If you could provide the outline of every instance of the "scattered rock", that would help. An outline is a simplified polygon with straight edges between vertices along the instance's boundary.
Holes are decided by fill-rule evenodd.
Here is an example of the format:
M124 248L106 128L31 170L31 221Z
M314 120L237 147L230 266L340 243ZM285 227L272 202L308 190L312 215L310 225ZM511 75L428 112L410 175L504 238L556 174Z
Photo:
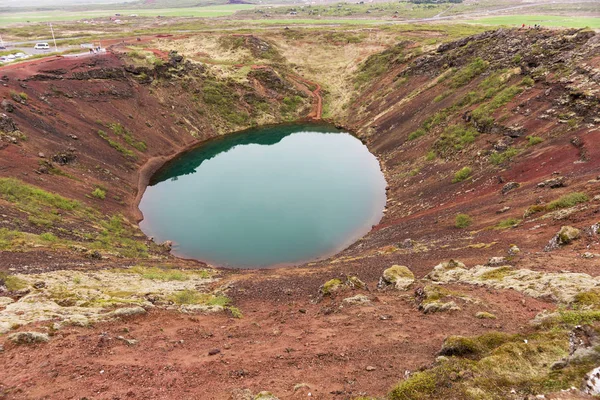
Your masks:
M422 303L419 307L423 313L427 314L439 312L452 311L456 311L461 310L459 306L453 301L448 302L434 301L430 301L432 302Z
M42 289L46 287L46 283L43 281L38 281L34 283L33 284L32 286L36 289Z
M0 103L0 107L7 112L12 113L14 110L14 106L9 100L5 99Z
M73 162L77 159L77 155L75 153L75 149L70 148L68 150L60 152L56 154L51 157L52 160L60 165L65 165L69 164Z
M361 294L343 299L343 302L348 304L357 305L362 304L366 304L370 303L370 299L367 296Z
M375 371L377 368L373 366L367 366L365 369L370 372L373 371Z
M248 389L234 389L230 397L230 400L253 400L253 396L252 392Z
M502 194L506 194L513 190L518 188L521 186L520 183L514 182L510 182L506 184L505 184L502 189L501 192Z
M6 297L0 297L0 307L5 307L10 304L15 302L14 301L12 298Z
M367 285L361 280L357 277L355 276L351 276L347 278L347 284L350 288L355 289L367 289Z
M409 287L415 280L414 274L406 266L394 265L386 270L385 269L382 276L379 281L378 285L379 289L389 285L394 285L396 289L401 290L407 290Z
M511 209L511 208L512 207L506 206L501 209L495 212L498 214L501 214L505 213Z
M487 265L491 266L504 265L508 262L507 261L505 257L493 257L488 261Z
M134 339L128 339L122 336L118 336L117 339L122 341L129 346L133 346L137 344L138 342L138 340Z
M130 307L122 308L115 310L111 312L112 316L117 317L125 317L143 314L147 312L146 311L143 307L135 306L137 307Z
M554 188L558 188L565 187L566 183L564 177L555 177L557 178L552 178L539 183L536 185L540 188L548 187L554 189Z
M518 255L521 251L519 247L513 244L513 245L510 246L508 252L509 256L514 256Z
M5 114L0 114L0 131L6 133L11 133L17 131L18 129L13 119Z
M8 339L17 344L26 344L43 343L49 341L49 337L46 333L32 332L18 332L8 335Z
M254 396L254 400L280 400L270 392L264 391L263 391Z
M301 383L294 385L293 391L296 392L299 390L304 389L310 389L310 386L308 384L304 383Z
M216 355L222 352L221 351L221 350L217 348L209 350L208 355L211 356Z

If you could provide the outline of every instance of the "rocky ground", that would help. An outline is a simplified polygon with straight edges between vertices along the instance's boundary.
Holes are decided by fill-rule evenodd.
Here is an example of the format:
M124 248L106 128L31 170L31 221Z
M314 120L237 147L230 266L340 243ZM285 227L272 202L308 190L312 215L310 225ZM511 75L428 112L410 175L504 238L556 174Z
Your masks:
M598 211L600 202L599 106L600 62L599 38L592 31L498 30L429 48L408 34L397 46L363 59L347 70L344 84L331 91L323 80L324 101L335 103L337 122L353 129L381 161L389 186L386 216L368 235L333 258L295 268L247 271L222 270L169 255L169 244L157 244L139 232L136 203L153 171L168 158L206 138L260 123L284 121L315 113L315 72L302 79L301 69L288 65L289 49L273 34L267 39L232 35L230 39L197 39L215 46L206 52L213 60L220 50L233 61L246 56L249 64L232 68L182 57L163 42L120 44L104 57L44 60L0 70L2 105L0 120L0 350L0 398L189 399L317 398L466 399L586 398L598 390L587 376L600 362L597 325L600 318ZM193 59L190 38L173 39L173 47ZM296 108L285 107L285 98L298 97ZM342 86L353 90L350 96L339 96Z

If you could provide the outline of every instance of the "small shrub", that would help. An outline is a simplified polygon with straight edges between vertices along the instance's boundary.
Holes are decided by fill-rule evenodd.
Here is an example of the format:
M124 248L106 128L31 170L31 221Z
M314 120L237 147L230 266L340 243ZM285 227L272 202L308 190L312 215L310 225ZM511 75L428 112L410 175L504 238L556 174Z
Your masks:
M530 87L534 86L535 82L534 81L531 77L527 76L526 77L525 76L521 82L521 85L524 86Z
M91 194L92 196L99 199L104 200L106 196L106 191L105 191L100 188L96 188Z
M435 151L431 150L426 155L426 159L427 161L431 161L435 159L436 158L436 154Z
M470 177L472 173L472 169L469 167L463 167L462 169L456 172L452 181L454 183L462 182Z
M543 138L536 136L527 136L528 144L529 146L533 146L541 143L545 140Z
M462 229L466 228L472 224L472 218L467 214L460 213L462 214L458 214L455 218L455 227L461 229Z
M427 134L427 132L425 129L421 128L418 129L410 134L409 133L408 140L410 141L414 140L418 138Z

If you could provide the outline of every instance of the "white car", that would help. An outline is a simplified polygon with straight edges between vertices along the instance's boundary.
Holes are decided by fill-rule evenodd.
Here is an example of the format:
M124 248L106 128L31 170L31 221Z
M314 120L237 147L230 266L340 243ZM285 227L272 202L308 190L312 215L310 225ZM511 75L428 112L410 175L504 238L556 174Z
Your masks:
M35 50L49 50L50 48L49 44L47 43L36 43L34 47Z
M20 52L13 55L15 56L15 57L20 59L23 58L28 58L28 55L24 53Z
M6 56L8 62L9 61L13 61L17 58L12 54Z
M1 56L0 59L0 63L4 63L9 62L8 58L5 56Z

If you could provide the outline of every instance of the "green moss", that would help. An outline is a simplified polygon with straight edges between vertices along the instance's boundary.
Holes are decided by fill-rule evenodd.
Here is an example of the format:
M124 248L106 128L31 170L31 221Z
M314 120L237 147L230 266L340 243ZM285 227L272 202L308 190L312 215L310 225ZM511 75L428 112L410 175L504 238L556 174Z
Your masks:
M559 312L559 316L558 321L565 324L570 325L574 325L591 324L597 321L600 321L600 310L563 310Z
M484 280L500 280L511 274L512 274L513 270L510 266L505 266L501 267L495 268L480 275L479 279Z
M343 282L339 279L335 278L326 282L323 286L321 290L322 294L325 295L330 295L337 290L343 285Z
M452 182L455 183L461 182L469 178L473 172L471 168L469 167L463 167L463 168L456 172L453 178Z
M175 304L184 305L203 305L212 306L210 305L225 307L229 305L231 300L225 296L217 296L210 294L204 293L200 293L194 290L183 290L174 293L170 298Z
M4 285L8 291L16 291L24 289L30 286L26 281L9 274L8 273L0 271L0 286Z
M183 270L165 267L164 268L156 267L135 266L127 269L117 269L112 271L116 273L130 273L137 274L146 279L166 281L186 281L192 278L210 278L211 276L210 272L206 270Z
M551 202L545 208L550 211L558 209L567 208L572 207L578 204L584 203L589 201L589 198L587 194L580 192L576 192L568 194L563 196L558 199Z
M577 307L585 307L600 308L600 289L595 289L597 290L593 290L577 293L574 298L573 305Z
M472 219L468 214L464 214L462 213L455 216L455 227L461 229L463 229L469 227L472 223Z

